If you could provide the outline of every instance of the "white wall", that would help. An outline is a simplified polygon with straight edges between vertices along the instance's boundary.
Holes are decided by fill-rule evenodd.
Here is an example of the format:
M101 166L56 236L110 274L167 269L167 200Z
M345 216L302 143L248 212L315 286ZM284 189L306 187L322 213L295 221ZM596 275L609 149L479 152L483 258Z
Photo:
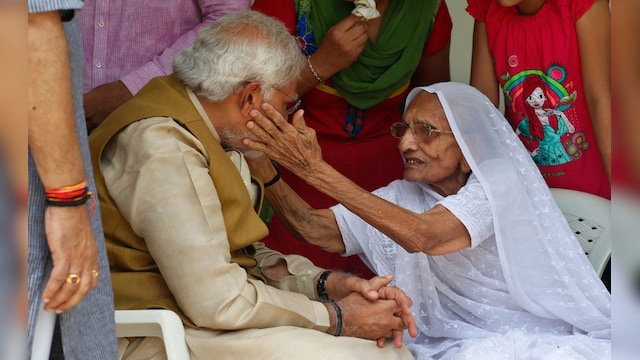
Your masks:
M472 52L474 19L466 12L467 0L448 0L447 4L453 23L452 35L450 51L450 64L451 80L468 84L470 80L470 75ZM504 101L502 92L500 92L499 109L504 113Z
M451 76L452 81L465 83L469 83L471 62L473 29L473 19L465 10L467 4L467 0L448 0L447 5L452 18L453 24L451 44L450 54Z

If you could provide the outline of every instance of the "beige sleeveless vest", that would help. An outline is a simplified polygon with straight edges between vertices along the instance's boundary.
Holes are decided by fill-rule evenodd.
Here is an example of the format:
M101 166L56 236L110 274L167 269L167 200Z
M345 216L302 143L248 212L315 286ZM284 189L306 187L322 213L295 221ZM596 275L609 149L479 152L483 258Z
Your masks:
M252 244L268 235L267 228L254 209L245 186L236 167L215 138L193 105L182 83L173 75L152 79L136 96L113 112L89 137L94 174L99 197L114 292L116 309L134 309L163 308L170 309L179 314L185 323L194 326L193 322L181 311L162 277L154 260L149 253L144 240L135 234L116 206L108 193L100 164L100 160L105 146L113 136L130 124L139 120L157 116L170 117L187 129L202 143L208 153L211 164L209 174L216 187L220 200L231 251L231 261L247 268L255 266L258 262L253 258L254 250ZM259 208L263 205L261 196Z

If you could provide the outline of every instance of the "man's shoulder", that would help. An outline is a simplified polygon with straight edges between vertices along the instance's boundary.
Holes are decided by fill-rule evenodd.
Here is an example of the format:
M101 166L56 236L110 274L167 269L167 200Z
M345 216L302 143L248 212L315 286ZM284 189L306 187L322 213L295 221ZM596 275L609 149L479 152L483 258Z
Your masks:
M132 143L157 140L175 138L183 139L186 137L193 137L190 132L173 119L174 118L163 116L153 116L147 118L141 119L128 125L120 132L116 136L121 139L130 139Z

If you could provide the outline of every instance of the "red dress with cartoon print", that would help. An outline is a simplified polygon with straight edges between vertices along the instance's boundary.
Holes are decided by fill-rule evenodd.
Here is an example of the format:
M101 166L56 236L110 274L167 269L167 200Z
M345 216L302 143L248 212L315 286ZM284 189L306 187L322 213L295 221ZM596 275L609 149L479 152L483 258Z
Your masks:
M485 22L489 48L495 63L495 71L505 99L505 115L534 159L547 183L551 187L567 188L595 194L609 199L611 190L607 175L596 142L594 130L584 95L575 22L593 5L595 0L563 0L547 1L536 15L530 16L519 16L516 6L504 7L494 0L468 0L467 11L478 21Z

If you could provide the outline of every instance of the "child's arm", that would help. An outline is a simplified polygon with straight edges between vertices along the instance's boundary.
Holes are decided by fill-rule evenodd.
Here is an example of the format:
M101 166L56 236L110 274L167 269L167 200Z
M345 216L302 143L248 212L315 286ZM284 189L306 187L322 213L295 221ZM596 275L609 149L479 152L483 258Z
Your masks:
M422 58L412 78L413 84L418 85L429 85L441 82L446 82L451 80L450 75L450 63L449 59L450 55L450 42L448 42L443 49L432 55Z
M499 105L499 87L497 78L495 72L491 54L489 50L487 37L486 26L484 22L475 21L473 37L473 46L470 85L472 85L488 97L497 108Z
M607 0L596 0L592 6L576 23L576 27L585 95L595 132L599 150L610 180L611 178L611 111L610 64L610 13Z

